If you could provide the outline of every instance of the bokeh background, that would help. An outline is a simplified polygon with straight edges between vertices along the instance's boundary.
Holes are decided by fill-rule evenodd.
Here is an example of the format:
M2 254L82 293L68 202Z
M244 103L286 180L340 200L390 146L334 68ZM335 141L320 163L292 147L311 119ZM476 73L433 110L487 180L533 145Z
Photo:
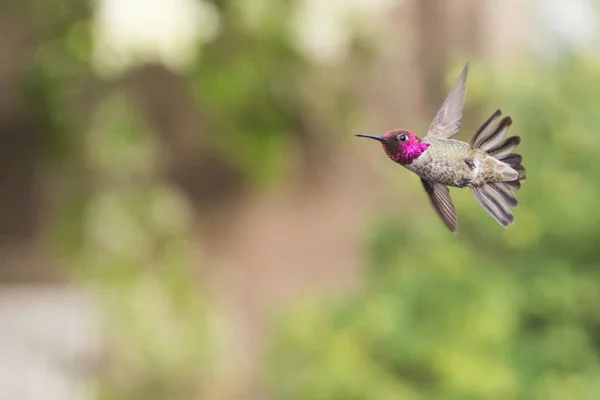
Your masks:
M0 399L386 400L391 399L600 399L600 40L597 19L600 3L592 0L95 0L1 0L0 17ZM407 128L422 135L467 60L471 65L463 129L458 138L466 140L497 107L515 120L511 133L520 135L528 180L519 194L515 225L503 230L466 191L452 190L461 225L459 235L450 234L432 210L417 178L386 159L378 144L354 138L356 132L379 134L391 128Z

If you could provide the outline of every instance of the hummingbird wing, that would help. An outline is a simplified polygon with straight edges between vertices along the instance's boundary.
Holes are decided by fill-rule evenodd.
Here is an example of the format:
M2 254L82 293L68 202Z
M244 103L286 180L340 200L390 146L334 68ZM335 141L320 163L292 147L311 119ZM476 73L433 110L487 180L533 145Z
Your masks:
M462 112L466 96L466 86L469 64L467 63L464 67L462 72L457 82L450 92L442 106L438 111L433 120L425 137L430 137L432 136L444 138L449 138L457 134L461 126Z
M450 196L448 187L442 184L426 180L421 178L422 185L429 196L432 205L438 215L444 223L452 232L456 232L458 229L458 220L455 209Z

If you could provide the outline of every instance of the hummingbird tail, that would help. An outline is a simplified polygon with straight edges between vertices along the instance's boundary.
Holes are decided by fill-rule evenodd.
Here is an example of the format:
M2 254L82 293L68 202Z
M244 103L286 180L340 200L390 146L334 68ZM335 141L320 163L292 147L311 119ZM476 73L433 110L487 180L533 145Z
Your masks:
M522 164L522 155L510 153L516 145L509 143L511 139L507 139L505 143L507 148L511 148L508 155L498 160L508 165L503 173L507 179L506 181L489 183L479 188L472 188L473 194L483 208L504 227L511 225L514 221L514 217L511 210L519 205L515 192L519 190L526 177L526 171ZM502 145L497 151L501 152L505 145Z
M506 179L503 183L507 184L512 190L516 190L520 189L521 183L526 181L526 170L522 164L522 156L512 152L517 148L521 141L520 137L514 136L505 139L509 129L513 122L510 116L499 119L502 114L501 110L497 109L492 115L476 132L471 141L472 146L483 150L496 159L508 165L505 175Z
M514 191L520 190L521 183L526 181L526 170L522 163L522 155L513 153L499 160L507 164L514 170L517 172L518 176L516 180L502 182L503 185L506 185Z
M506 228L515 221L511 209L517 207L518 201L514 193L520 189L521 183L526 181L526 170L522 164L522 155L513 153L521 141L520 137L514 136L505 139L509 129L512 124L512 120L509 116L499 119L501 115L501 110L497 110L478 130L471 140L471 146L486 151L489 155L506 165L502 173L505 179L499 182L490 183L478 188L472 188L473 194L482 207L497 221Z
M481 187L475 187L471 189L473 194L482 207L499 223L506 228L514 222L514 216L512 213L511 208L516 207L517 201L514 193L501 183L495 183L493 184L488 184Z

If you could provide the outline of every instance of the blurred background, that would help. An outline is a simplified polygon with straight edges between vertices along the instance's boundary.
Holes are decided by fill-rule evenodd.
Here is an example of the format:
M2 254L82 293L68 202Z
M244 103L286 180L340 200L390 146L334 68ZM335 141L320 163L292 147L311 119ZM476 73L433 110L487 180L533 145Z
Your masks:
M600 161L600 39L597 19L600 3L593 0L152 0L38 1L4 0L0 2L0 388L1 399L263 399L267 400L508 399L600 399ZM467 60L470 66L465 120L459 138L468 141L477 127L498 107L515 121L510 133L519 135L529 178L520 193L515 225L503 230L466 191L452 190L461 225L459 235L449 233L433 212L417 178L387 159L378 144L354 138L358 131L375 134L401 127L422 135Z

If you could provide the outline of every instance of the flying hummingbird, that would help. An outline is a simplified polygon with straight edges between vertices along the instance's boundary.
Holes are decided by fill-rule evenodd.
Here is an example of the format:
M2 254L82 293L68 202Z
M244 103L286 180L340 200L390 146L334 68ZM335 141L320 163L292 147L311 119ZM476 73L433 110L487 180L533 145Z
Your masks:
M513 120L508 115L500 120L501 110L497 110L477 131L469 143L451 139L460 129L465 98L468 67L467 62L458 80L434 118L426 135L421 139L408 130L390 130L382 136L359 134L355 136L370 138L381 142L385 152L390 159L418 175L434 209L449 229L455 233L458 229L458 219L450 195L448 186L470 189L479 203L497 222L506 227L515 222L511 209L518 205L515 193L525 180L526 171L522 164L522 156L513 152L520 143L520 137L516 136L505 139Z

